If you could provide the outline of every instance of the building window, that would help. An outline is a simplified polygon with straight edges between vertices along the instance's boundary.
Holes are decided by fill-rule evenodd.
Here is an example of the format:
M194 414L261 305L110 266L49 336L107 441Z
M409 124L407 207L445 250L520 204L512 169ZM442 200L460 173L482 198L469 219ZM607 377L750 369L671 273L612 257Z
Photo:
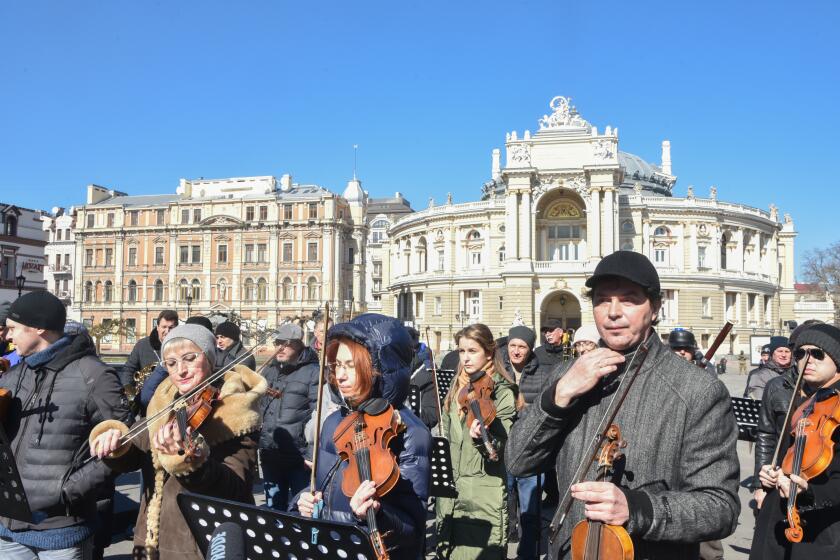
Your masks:
M473 230L468 233L467 238L469 240L479 240L481 237L480 233L476 230Z
M498 299L498 310L501 311L503 310L504 304L504 296L499 296Z
M286 220L292 220L293 212L293 208L292 204L284 204L283 209L283 219Z
M156 224L159 225L164 225L165 221L165 210L161 209L157 209L159 210L156 210Z
M738 318L737 307L737 293L733 292L725 292L725 319L733 322L737 322Z
M57 241L61 241L62 239L62 230L59 229L55 231L55 240Z
M137 248L135 247L129 247L128 254L128 265L131 266L136 266L137 264Z
M268 262L267 255L267 244L262 243L257 245L257 262L264 263Z
M282 280L282 299L286 302L290 302L294 297L294 289L293 284L291 278L287 277Z
M179 292L178 294L180 302L186 302L187 296L190 292L190 288L188 283L186 279L182 279L179 284Z
M189 210L187 209L182 209L181 214L181 223L184 224L188 224L189 222Z
M193 245L192 248L192 264L196 264L201 262L201 246L199 245Z
M107 216L107 227L111 228L114 227L115 220L115 216L114 213L108 213Z
M470 253L470 266L477 267L481 265L481 250L471 250Z
M308 216L310 220L319 218L318 217L318 204L315 202L310 202L308 205Z
M84 284L84 302L89 303L93 301L93 283L89 281Z
M189 246L179 246L179 263L184 264L189 263Z
M223 264L228 262L227 255L227 244L219 244L217 248L218 258L218 263Z
M105 266L112 266L113 258L113 249L111 248L106 248L105 251Z
M254 221L255 213L255 208L252 206L247 206L246 208L245 217L246 221L250 222Z
M756 305L756 294L748 294L748 319L751 324L756 324L758 321L758 309Z
M254 300L255 296L255 285L253 279L248 278L245 282L245 289L244 291L245 301L250 302Z
M698 268L703 269L707 267L706 262L706 247L701 245L698 249Z
M139 222L139 212L137 211L130 211L129 214L129 224L132 226L137 226Z
M373 292L377 292L381 291L382 281L378 278L373 280Z
M307 294L309 302L318 301L318 290L317 281L315 277L310 277L307 281Z
M727 257L728 249L727 245L729 242L729 238L726 233L721 236L720 257L720 266L721 270L725 270L728 268Z
M437 295L434 299L434 313L437 317L438 316L442 315L442 297Z
M666 248L659 247L661 248L655 248L654 253L654 261L656 264L667 265L667 254L668 252Z
M348 264L354 264L355 262L355 250L353 247L349 247L348 250Z
M707 296L701 297L702 317L707 318L711 318L712 314L712 310L711 297Z
M374 277L381 277L382 275L382 263L380 262L374 262L373 265L373 273L372 273Z
M164 247L162 246L156 246L155 249L155 264L158 265L163 265L164 263Z
M414 293L414 304L415 302L414 316L418 318L423 318L425 309L424 302L424 293Z
M266 206L260 206L259 209L259 220L262 221L266 221L268 218L268 207Z
M245 263L254 263L254 244L245 244Z
M85 266L89 266L87 267L93 266L93 250L88 248L85 252Z
M480 320L481 314L481 303L480 292L477 290L467 290L465 294L466 311L469 317L470 321L475 321Z
M201 282L197 279L193 279L191 289L192 301L201 301Z
M440 249L437 253L437 271L443 271L444 269L445 258L444 257L444 250Z
M293 258L293 244L290 242L284 242L282 252L282 260L287 263L292 262Z
M87 227L89 228L93 228L95 223L95 215L92 213L88 213L86 217Z
M257 301L260 303L265 303L267 299L267 281L263 278L259 278L257 285Z
M307 261L314 262L318 260L318 246L317 242L308 242L307 245Z
M159 279L155 281L154 288L154 302L158 303L162 302L163 298L163 282Z
M669 236L670 232L668 228L664 226L658 226L654 231L654 236Z
M506 259L506 249L504 245L499 248L498 252L498 256L499 264L503 264Z
M633 222L629 220L625 220L621 225L621 229L622 233L630 234L634 232L634 226Z
M549 260L558 261L578 260L580 256L579 253L579 245L581 238L581 233L580 226L576 225L558 225L548 227L547 236L547 249Z
M675 290L662 290L662 303L659 314L659 317L662 322L674 322L678 321L677 314L677 303L676 299L677 295Z
M194 209L193 212L193 223L200 223L201 221L202 212L200 208L198 209Z
M125 320L125 333L126 343L132 344L136 343L136 319L130 318Z
M137 300L137 285L136 281L132 280L128 282L127 298L129 303L135 303Z
M113 283L109 280L104 283L104 303L110 303L113 298Z

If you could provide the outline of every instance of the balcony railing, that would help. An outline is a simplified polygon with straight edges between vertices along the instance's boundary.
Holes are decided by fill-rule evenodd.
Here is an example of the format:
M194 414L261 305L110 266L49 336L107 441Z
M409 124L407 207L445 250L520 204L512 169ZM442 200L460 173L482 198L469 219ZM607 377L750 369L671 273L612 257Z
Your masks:
M48 270L55 275L58 274L72 274L72 266L66 264L64 265L48 265Z

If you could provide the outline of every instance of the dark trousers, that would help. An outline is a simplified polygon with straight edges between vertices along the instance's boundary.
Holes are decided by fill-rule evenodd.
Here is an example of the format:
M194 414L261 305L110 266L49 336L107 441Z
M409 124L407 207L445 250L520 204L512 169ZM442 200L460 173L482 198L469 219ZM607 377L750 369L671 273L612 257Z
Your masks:
M264 483L264 489L267 507L280 511L289 511L290 501L299 493L308 486L310 479L310 469L301 462L299 465L272 465L270 459L266 461L261 456L261 465Z

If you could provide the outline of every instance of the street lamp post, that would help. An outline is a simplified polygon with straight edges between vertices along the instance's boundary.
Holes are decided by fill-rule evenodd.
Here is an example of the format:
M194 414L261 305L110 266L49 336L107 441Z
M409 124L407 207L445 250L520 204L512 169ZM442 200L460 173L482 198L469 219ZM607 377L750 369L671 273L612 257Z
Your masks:
M189 292L186 296L187 314L187 318L191 317L190 316L190 314L192 299L193 299L191 294Z
M26 277L21 273L20 275L16 277L16 286L18 290L18 297L21 297L23 287L24 287L26 279Z

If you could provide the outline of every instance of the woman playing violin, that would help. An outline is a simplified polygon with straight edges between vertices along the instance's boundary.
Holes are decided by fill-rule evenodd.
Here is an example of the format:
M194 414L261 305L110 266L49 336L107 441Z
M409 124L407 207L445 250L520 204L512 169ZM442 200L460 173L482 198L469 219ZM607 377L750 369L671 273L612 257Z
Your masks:
M442 426L444 436L449 439L458 498L438 498L436 516L438 543L438 557L453 560L481 558L485 560L506 558L508 513L507 506L506 472L503 455L504 446L516 412L515 384L509 377L496 350L496 344L488 327L482 324L474 324L465 328L456 335L460 360L458 373L444 402ZM486 394L495 413L495 419L482 425L478 417L467 422L473 416L462 406L463 397L468 397L470 382L476 390L488 381L492 382L492 391Z
M328 381L333 400L342 406L323 421L319 446L315 493L306 490L297 497L294 507L302 516L311 517L318 502L322 507L321 518L357 524L369 532L368 511L373 507L375 527L382 536L391 558L422 559L430 469L431 436L427 427L403 404L408 394L410 378L411 342L408 332L396 319L373 313L358 316L349 322L338 324L329 330L326 349L326 360L329 368ZM385 414L389 404L394 409L401 427L388 445L399 468L399 476L394 486L381 497L377 497L374 481L363 480L347 497L344 479L352 476L351 465L340 457L334 437L346 418L359 412L369 415Z
M122 423L111 421L101 422L90 434L91 454L98 456L120 473L142 469L144 483L139 514L134 533L135 554L145 549L147 557L165 560L204 559L175 501L183 490L220 498L253 503L252 488L256 462L256 449L261 420L258 403L266 388L265 380L246 366L238 365L230 369L218 383L220 391L208 418L195 430L189 427L183 430L171 414L165 414L151 423L139 437L121 446L118 440L130 430ZM181 396L196 388L211 375L215 361L215 337L204 325L184 324L172 330L164 340L161 353L168 376L157 388L148 406L147 417L151 418Z
M762 485L768 492L758 516L750 559L787 559L836 558L840 552L840 455L838 445L840 430L835 430L833 436L824 443L827 452L833 451L833 457L825 470L809 479L805 475L787 474L781 469L765 465L758 474ZM828 324L817 324L809 327L800 334L793 356L798 369L804 368L803 377L806 392L809 396L799 410L808 411L809 404L840 399L840 329ZM786 509L793 485L799 489L796 502L801 521L803 537L801 542L793 543L786 538L785 531L788 527ZM791 426L787 426L788 446L792 446ZM814 413L808 416L808 422L819 422ZM818 445L819 441L808 441L806 445ZM816 439L818 434L810 433L808 439Z

